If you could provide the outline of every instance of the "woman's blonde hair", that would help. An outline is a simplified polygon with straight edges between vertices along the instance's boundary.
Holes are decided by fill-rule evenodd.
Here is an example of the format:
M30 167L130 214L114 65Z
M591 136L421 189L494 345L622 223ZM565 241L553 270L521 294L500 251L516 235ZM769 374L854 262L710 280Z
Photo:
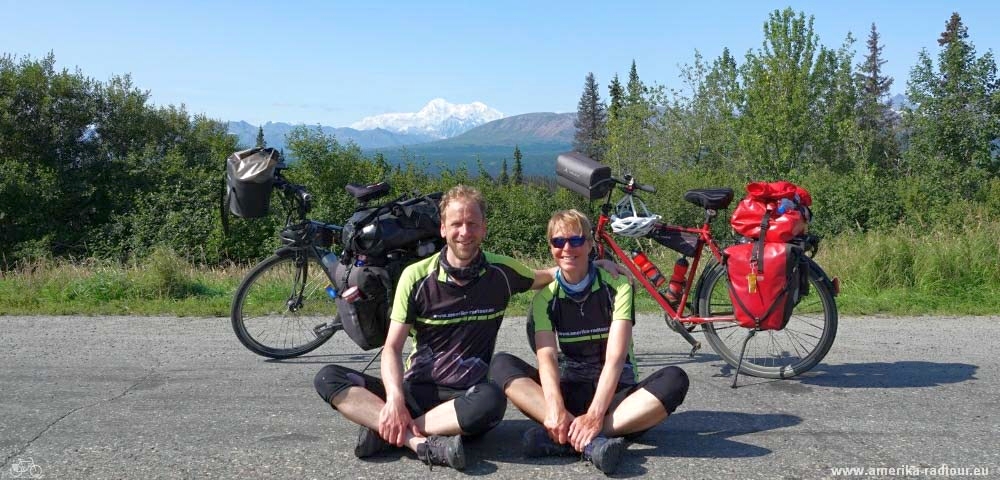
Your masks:
M551 239L556 230L560 228L565 231L580 231L588 240L593 241L592 225L587 216L575 209L561 210L552 214L548 224L547 237Z

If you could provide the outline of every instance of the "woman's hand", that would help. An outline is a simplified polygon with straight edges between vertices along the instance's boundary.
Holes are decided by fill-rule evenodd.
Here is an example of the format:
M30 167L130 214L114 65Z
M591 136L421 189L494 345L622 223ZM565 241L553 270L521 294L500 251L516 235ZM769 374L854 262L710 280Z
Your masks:
M587 413L575 418L569 428L569 436L571 445L579 452L583 452L584 448L600 433L603 423L603 416L599 416L588 411Z

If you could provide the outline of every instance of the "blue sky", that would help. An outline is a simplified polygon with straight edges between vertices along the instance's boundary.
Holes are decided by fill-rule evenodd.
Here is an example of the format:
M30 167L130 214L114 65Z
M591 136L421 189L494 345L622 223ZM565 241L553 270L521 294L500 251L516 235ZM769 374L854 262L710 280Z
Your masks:
M860 61L871 24L875 23L883 40L886 72L895 78L894 93L902 93L919 51L925 47L936 61L938 49L936 41L952 11L960 12L979 55L1000 48L1000 34L995 27L1000 15L994 1L734 1L730 2L604 1L312 1L55 1L0 0L0 53L37 57L53 52L59 67L75 69L102 82L117 74L131 73L135 86L150 91L156 105L185 104L189 112L224 120L244 120L256 124L268 121L346 126L364 117L381 113L417 111L432 98L442 97L453 103L480 101L508 115L546 111L575 111L587 72L593 72L606 100L608 83L615 74L625 79L634 58L642 81L680 88L679 65L692 63L696 49L711 61L727 46L741 63L746 51L762 46L764 23L772 10L789 7L815 17L814 28L824 46L837 49L852 31Z

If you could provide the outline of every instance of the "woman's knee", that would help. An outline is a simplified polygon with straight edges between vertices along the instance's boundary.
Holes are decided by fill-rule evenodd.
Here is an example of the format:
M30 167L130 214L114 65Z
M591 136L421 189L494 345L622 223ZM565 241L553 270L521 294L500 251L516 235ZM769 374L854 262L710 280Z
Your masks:
M653 374L650 379L643 387L660 401L664 408L669 413L673 413L683 402L686 396L689 386L689 378L684 370L675 366L670 366L662 369Z

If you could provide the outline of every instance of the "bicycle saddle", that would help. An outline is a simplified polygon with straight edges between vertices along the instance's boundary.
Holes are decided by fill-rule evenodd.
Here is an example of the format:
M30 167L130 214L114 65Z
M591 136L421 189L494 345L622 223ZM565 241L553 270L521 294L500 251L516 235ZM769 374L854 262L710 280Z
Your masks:
M683 197L686 201L703 208L717 210L726 208L731 202L735 192L730 188L714 188L712 189L693 189L686 192Z
M360 202L365 202L382 197L389 193L390 185L386 182L381 182L364 186L358 184L350 183L345 186L346 191Z

